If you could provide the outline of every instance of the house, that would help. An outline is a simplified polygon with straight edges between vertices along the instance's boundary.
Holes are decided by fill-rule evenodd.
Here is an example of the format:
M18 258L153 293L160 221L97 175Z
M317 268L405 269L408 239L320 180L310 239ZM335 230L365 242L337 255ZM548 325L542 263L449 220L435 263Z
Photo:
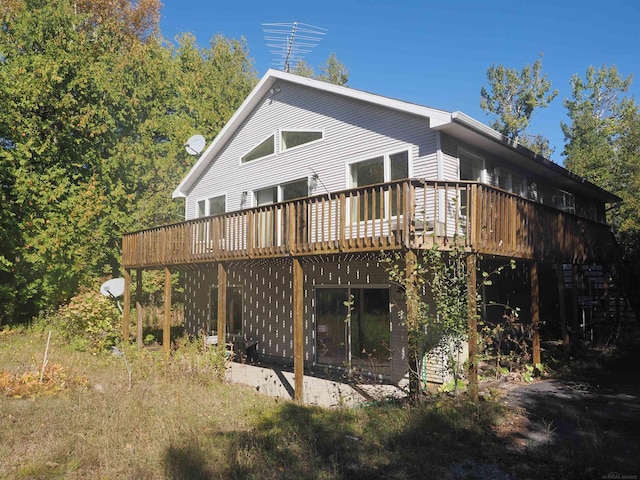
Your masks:
M407 335L399 312L404 302L379 261L380 251L399 251L410 257L436 244L446 248L455 239L463 242L473 269L479 255L486 259L516 259L526 272L518 278L525 290L532 323L539 322L538 265L608 264L616 253L616 244L605 221L605 208L621 199L510 140L462 112L447 112L270 69L173 192L173 197L185 199L185 222L127 234L123 238L123 265L128 286L132 270L164 268L169 302L171 271L185 269L185 328L189 333L208 332L248 345L262 361L295 364L297 397L304 368L341 369L348 365L397 384L407 373ZM129 285L125 292L125 329L128 325L131 295ZM165 348L170 342L165 328Z

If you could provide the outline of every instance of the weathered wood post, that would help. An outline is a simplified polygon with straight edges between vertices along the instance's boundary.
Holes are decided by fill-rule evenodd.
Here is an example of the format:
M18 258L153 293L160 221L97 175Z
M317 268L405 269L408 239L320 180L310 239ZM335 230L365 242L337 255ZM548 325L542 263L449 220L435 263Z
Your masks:
M540 320L539 288L538 267L538 262L532 262L530 272L531 294L531 317L533 332L533 341L532 339L533 347L533 362L534 366L541 363L540 338L539 324Z
M303 303L304 281L304 273L299 259L294 257L293 262L293 324L294 346L294 400L298 402L302 402L304 398L303 393L304 365L303 349L304 345L304 325L303 321L304 309Z
M138 268L136 271L136 311L137 321L136 338L137 346L140 350L143 346L143 324L142 301L142 269Z
M170 353L170 345L171 339L170 335L171 327L171 273L168 267L164 267L164 305L163 328L163 351L166 356Z
M467 292L468 314L468 346L469 358L468 381L468 393L473 402L477 402L479 393L477 353L478 349L478 323L477 300L477 276L476 272L477 264L477 257L475 253L471 253L467 255L466 263L467 273Z
M580 310L578 290L578 264L572 264L572 314L572 335L571 348L574 353L578 350L580 342L580 335L579 312Z
M563 349L564 355L569 356L571 347L569 333L567 323L567 317L564 282L564 271L562 263L558 263L556 269L556 273L558 292L558 302Z
M407 250L405 254L405 294L407 313L408 346L409 376L410 393L416 395L420 392L419 361L418 356L421 352L419 350L414 337L416 332L418 320L417 318L416 303L419 294L415 269L415 265L417 261L416 253L412 250Z
M226 287L227 283L227 271L226 266L222 263L218 263L217 268L217 283L218 287L217 302L217 324L218 346L223 352L226 348L226 337L227 295L226 297L227 289Z
M125 285L124 294L123 319L122 332L123 338L123 342L128 343L129 339L130 312L131 308L131 274L130 269L125 269L124 274Z

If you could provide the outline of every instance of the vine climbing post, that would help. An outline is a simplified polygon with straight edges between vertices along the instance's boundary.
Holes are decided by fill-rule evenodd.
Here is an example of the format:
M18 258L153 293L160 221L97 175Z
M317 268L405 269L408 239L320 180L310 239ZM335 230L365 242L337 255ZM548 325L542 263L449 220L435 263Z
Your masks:
M410 332L416 332L418 323L416 301L419 295L417 283L417 273L415 270L417 259L415 251L409 250L405 254L405 291L407 314L406 321ZM410 334L408 340L409 376L410 388L410 392L417 394L420 392L419 363L418 358L420 351L415 336Z
M468 312L468 345L469 357L468 380L468 394L473 401L478 401L478 368L477 364L478 336L477 294L476 274L477 260L476 254L470 253L467 257L467 290Z

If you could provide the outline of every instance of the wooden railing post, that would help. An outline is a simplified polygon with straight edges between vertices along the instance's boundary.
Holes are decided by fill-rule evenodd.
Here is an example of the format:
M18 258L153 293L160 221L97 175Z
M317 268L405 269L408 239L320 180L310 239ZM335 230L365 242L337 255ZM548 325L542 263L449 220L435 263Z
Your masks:
M346 196L343 192L339 196L339 221L338 228L339 250L342 251L345 249L346 233L346 223L347 207Z

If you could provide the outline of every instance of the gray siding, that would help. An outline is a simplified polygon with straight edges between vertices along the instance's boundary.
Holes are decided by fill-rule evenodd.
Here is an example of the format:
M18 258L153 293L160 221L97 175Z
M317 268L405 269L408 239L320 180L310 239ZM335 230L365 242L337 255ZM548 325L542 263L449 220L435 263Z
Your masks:
M347 163L409 148L412 162L410 173L416 177L435 178L436 161L435 133L430 129L425 119L358 101L339 97L302 86L281 82L281 89L274 98L266 98L250 115L189 193L186 204L186 218L195 217L195 202L199 199L227 193L227 210L231 211L251 205L241 205L242 191L251 191L311 176L315 170L321 181L315 193L323 193L325 188L330 191L347 188ZM276 154L241 165L240 158L264 139L283 129L304 129L325 131L322 141L283 152L279 152L279 137L276 135Z

